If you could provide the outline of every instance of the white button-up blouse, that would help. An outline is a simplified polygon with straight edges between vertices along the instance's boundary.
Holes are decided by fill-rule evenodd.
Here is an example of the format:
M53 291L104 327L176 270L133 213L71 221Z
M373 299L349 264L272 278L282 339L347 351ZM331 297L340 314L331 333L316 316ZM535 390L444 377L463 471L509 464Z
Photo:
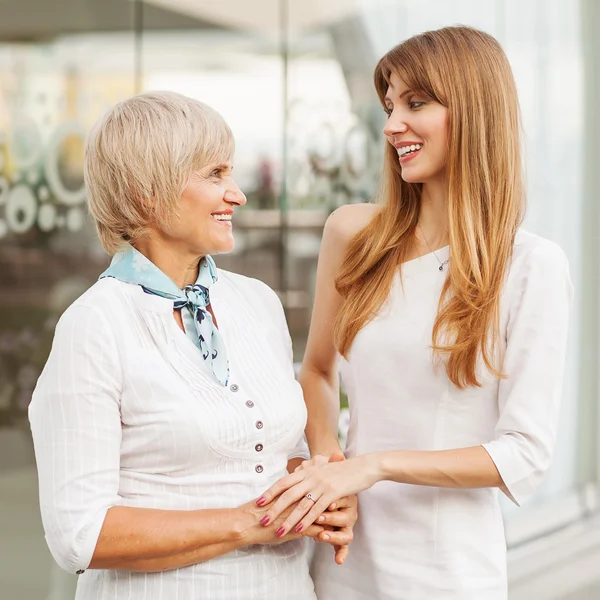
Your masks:
M290 339L282 308L275 292L259 281L219 270L219 280L211 289L211 302L226 345L232 371L227 389L216 382L201 358L199 350L174 321L172 301L145 293L140 287L108 278L96 283L64 313L57 327L51 354L36 387L29 413L39 474L41 512L48 545L56 561L69 572L85 570L90 563L107 510L115 505L161 509L191 510L236 507L257 497L285 473L289 458L309 456L302 438L307 416L301 389L294 377ZM304 540L275 545L251 546L193 566L162 573L139 573L111 570L87 570L78 580L77 600L159 599L166 598L226 600L281 599L314 600L314 592L307 568Z

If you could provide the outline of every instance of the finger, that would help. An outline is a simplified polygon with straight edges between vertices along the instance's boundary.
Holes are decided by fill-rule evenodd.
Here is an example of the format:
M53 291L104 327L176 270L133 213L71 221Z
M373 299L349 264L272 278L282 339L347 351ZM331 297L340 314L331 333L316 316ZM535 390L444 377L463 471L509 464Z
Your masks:
M312 504L312 500L305 498L307 491L305 491L306 483L301 483L285 491L272 505L265 514L261 521L262 526L266 526L274 522L284 511L297 502L302 500L306 501L303 506L307 512ZM291 528L284 528L283 531L286 532ZM304 528L308 527L312 523L307 523ZM307 503L311 503L310 506L307 507ZM280 532L281 526L278 529ZM302 516L306 513L304 512Z
M328 543L332 545L349 545L353 540L353 532L351 528L343 528L336 531L324 531L319 534L318 538L320 541Z
M337 452L332 453L329 458L328 462L340 462L345 460L345 456L344 455L341 451L337 451Z
M298 504L291 513L284 521L278 531L278 535L285 535L285 533L293 529L298 533L307 528L313 523L300 524L301 519L306 516L313 507L315 502L309 498L303 497L298 503Z
M349 553L349 545L344 545L342 546L335 546L335 560L336 564L340 565L344 564L345 561Z
M340 511L326 512L319 516L316 521L316 524L321 525L327 525L337 527L345 527L354 525L356 521L356 515L351 511L342 510Z
M279 480L257 499L256 504L259 506L265 506L270 503L284 492L304 479L304 473L300 472L295 472L284 477Z
M328 506L328 510L333 510L353 507L357 505L357 501L356 496L346 496L341 498ZM330 507L334 506L334 508Z
M324 531L326 530L322 527L312 524L314 525L309 526L305 531L302 531L301 536L304 536L314 538L319 541L319 535Z
M302 520L299 524L302 528L306 528L317 520L327 506L331 499L326 495L321 495L317 501L311 509Z

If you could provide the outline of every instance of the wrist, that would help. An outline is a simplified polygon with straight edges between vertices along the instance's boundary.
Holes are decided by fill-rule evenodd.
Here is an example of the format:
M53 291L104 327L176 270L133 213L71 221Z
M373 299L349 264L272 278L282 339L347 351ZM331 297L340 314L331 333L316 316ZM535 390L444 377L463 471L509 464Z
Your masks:
M323 440L318 443L309 444L309 446L311 457L318 455L322 455L328 457L330 457L332 454L342 452L337 438L333 438L328 440Z
M391 479L388 469L387 452L376 452L363 455L365 462L365 472L369 485L369 487L380 481Z
M229 522L231 531L231 537L232 541L240 542L240 546L249 545L255 543L258 530L257 526L260 521L257 508L253 501L234 509L232 509Z

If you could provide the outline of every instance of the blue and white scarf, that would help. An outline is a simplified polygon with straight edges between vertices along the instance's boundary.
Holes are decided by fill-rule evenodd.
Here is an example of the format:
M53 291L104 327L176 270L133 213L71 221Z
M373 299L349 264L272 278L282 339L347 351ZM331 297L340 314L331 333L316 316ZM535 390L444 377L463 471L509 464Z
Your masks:
M100 275L100 279L106 277L111 277L127 283L140 285L144 292L173 300L175 310L188 309L192 315L198 339L198 346L205 361L211 365L212 372L219 383L226 387L229 379L229 364L223 338L214 324L211 313L206 309L210 304L209 287L218 280L216 266L213 259L208 255L202 258L199 265L199 274L195 284L186 286L182 290L166 275L146 257L130 245L126 245L115 254L108 269Z

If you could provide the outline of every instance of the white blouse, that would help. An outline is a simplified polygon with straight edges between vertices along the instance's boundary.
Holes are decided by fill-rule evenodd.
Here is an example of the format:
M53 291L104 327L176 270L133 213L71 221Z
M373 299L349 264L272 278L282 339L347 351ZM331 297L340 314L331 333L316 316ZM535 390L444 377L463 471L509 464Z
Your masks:
M305 539L276 545L254 545L196 565L166 572L149 574L112 570L87 570L108 508L116 505L160 509L191 510L236 507L255 498L286 473L288 459L309 456L302 437L307 415L301 389L294 376L290 339L282 308L275 293L259 281L219 270L219 280L211 289L211 303L227 348L232 373L227 389L215 382L197 348L174 321L172 301L142 292L141 287L106 278L96 283L65 312L57 326L52 351L35 390L29 413L38 467L41 511L47 542L56 561L68 572L86 571L78 579L77 600L163 599L260 600L314 600L313 584L308 574Z
M351 456L386 450L441 450L482 445L494 461L513 501L519 505L532 495L551 460L557 430L572 292L567 259L558 245L521 230L516 238L514 253L501 298L501 334L500 362L505 379L496 378L480 364L478 372L482 386L460 390L450 382L442 365L436 365L431 348L432 330L446 273L439 271L439 262L449 258L448 247L403 264L402 283L397 277L385 306L356 336L347 360L342 362L342 378L348 394L350 413L347 454ZM497 489L451 489L382 482L359 494L359 517L348 559L342 567L328 564L324 550L317 545L313 571L318 600L507 600L506 547Z

